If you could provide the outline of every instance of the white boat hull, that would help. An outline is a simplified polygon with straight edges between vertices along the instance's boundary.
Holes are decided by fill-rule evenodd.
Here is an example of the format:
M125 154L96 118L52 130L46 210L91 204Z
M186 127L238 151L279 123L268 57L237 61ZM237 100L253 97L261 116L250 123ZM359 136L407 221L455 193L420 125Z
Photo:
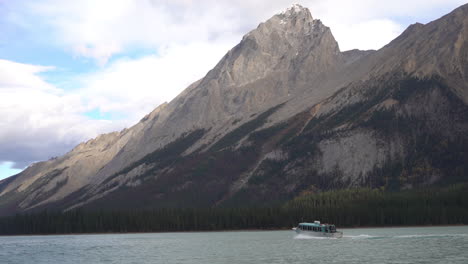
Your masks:
M343 233L338 231L333 233L318 232L305 230L302 230L298 228L293 228L293 229L297 234L301 234L309 236L317 237L336 238L341 238L343 237Z

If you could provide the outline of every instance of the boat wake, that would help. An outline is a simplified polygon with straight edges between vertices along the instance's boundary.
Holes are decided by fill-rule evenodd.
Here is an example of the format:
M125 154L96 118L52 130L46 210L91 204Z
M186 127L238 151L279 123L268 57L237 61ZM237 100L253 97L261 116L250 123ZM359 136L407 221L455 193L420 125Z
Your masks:
M365 234L362 234L358 235L344 235L343 238L356 239L371 239L392 238L402 239L407 238L432 238L451 237L467 237L468 235L468 234L417 234L407 235L387 236L377 236Z
M467 237L468 235L468 234L417 234L415 235L405 235L395 236L392 238L428 238L435 237L433 238L442 237Z
M363 239L378 238L382 238L382 236L374 236L366 234L361 234L359 235L353 235L355 236L351 235L344 235L343 238L359 239Z
M321 237L311 236L304 234L298 234L294 236L294 239L335 239L337 238L329 237Z

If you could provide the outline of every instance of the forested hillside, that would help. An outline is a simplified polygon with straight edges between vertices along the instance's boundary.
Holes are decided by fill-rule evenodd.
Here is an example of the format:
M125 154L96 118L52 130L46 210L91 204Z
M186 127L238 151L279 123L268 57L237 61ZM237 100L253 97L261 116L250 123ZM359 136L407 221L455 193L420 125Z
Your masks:
M21 234L42 234L132 232L200 231L256 229L289 229L301 222L319 220L337 225L339 227L429 225L468 224L468 184L457 184L442 189L434 188L396 192L387 192L376 189L358 189L338 190L320 193L303 193L299 197L280 206L264 208L260 207L242 208L196 208L174 209L166 208L150 210L104 211L94 211L74 210L63 213L46 211L40 213L19 215L0 218L0 234L4 235Z

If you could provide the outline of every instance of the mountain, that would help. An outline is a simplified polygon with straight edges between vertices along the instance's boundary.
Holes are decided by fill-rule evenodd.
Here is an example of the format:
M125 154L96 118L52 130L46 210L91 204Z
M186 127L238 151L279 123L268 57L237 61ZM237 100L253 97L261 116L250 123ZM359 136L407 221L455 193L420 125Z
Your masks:
M0 214L49 209L69 210L74 208L107 209L270 205L288 200L306 192L361 186L391 190L408 189L428 185L443 185L468 180L468 42L468 5L461 6L446 16L427 24L414 24L389 44L377 51L341 51L330 30L319 20L313 18L308 9L297 4L275 15L244 36L239 44L229 51L205 77L191 85L173 100L160 106L131 128L101 136L79 145L61 157L32 165L21 173L0 182Z

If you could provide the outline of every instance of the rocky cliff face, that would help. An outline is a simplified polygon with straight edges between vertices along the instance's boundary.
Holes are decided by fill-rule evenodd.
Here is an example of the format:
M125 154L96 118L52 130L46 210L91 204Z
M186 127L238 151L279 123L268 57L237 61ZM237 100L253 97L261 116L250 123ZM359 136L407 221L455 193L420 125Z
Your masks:
M203 79L194 83L172 101L159 107L130 129L101 136L80 145L62 157L33 165L20 174L0 182L0 213L54 208L64 210L80 207L93 208L141 208L164 207L231 206L282 202L302 192L356 186L380 187L390 189L412 188L429 184L442 184L467 180L468 148L468 47L468 5L462 6L443 18L425 25L417 24L410 26L402 35L378 51L354 51L341 52L329 29L318 20L313 19L308 9L295 5L251 30Z

